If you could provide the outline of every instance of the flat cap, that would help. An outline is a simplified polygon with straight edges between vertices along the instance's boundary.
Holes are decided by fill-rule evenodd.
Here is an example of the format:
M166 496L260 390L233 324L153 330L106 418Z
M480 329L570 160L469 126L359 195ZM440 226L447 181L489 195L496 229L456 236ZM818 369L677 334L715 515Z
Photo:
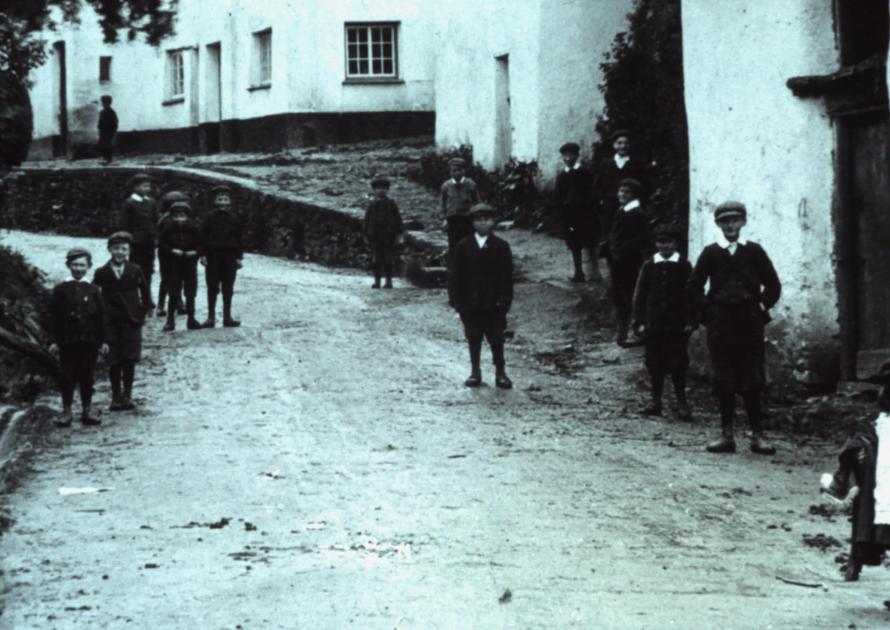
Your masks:
M109 237L107 242L108 246L111 246L120 243L125 243L132 244L134 241L133 236L129 232L123 231L119 231L114 233Z
M222 184L215 186L211 189L210 194L211 198L215 198L218 194L227 194L231 196L233 195L233 191L232 187L226 184Z
M181 200L177 200L170 205L169 210L171 213L178 212L182 212L191 213L191 205L186 201Z
M449 160L449 166L455 166L466 167L466 161L462 158L458 157L454 157Z
M486 203L478 203L471 207L469 214L472 217L483 215L495 216L496 210L490 205Z
M679 240L681 232L680 228L674 223L670 221L664 221L657 223L653 230L654 237L657 239L665 239L669 238Z
M642 187L641 183L637 179L631 178L624 178L619 181L619 187L624 187L629 188L633 190L637 193L639 193Z
M722 203L717 206L714 211L714 216L715 220L719 220L724 217L736 216L743 217L747 217L747 209L741 202L729 200Z
M630 139L632 134L629 129L623 128L614 130L609 137L612 142L613 142L619 138L624 137Z
M129 183L129 188L134 188L141 183L146 181L149 182L153 182L153 178L146 173L138 173L130 178Z
M576 154L580 153L580 148L579 144L572 142L567 142L560 147L559 152L562 154L568 153L572 153Z
M390 188L390 180L384 177L376 177L372 179L371 184L372 189L381 188Z
M92 262L92 257L90 252L84 248L78 247L74 247L67 252L66 257L66 263L76 259L83 257L87 257Z
M178 190L172 190L163 194L160 199L160 209L162 213L168 211L173 203L179 201L189 202L189 198L187 194Z

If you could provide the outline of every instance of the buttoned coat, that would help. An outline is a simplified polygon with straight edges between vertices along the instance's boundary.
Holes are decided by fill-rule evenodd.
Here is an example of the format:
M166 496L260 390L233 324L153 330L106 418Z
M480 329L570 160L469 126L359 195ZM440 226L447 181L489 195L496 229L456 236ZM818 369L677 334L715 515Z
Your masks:
M461 313L488 312L507 313L511 307L513 296L513 267L512 254L509 244L495 235L489 235L484 247L480 248L474 234L460 241L455 249L449 276L449 301L452 307Z

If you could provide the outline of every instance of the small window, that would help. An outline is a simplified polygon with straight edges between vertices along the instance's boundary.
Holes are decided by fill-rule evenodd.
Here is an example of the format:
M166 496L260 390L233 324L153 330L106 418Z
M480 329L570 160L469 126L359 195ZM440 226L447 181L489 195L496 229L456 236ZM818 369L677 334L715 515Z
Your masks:
M184 55L182 50L167 51L167 98L171 99L184 97L184 87L185 83L184 68Z
M100 56L99 61L99 82L107 82L111 81L111 66L112 56Z
M267 86L271 84L272 76L272 29L266 29L253 34L254 43L253 86Z
M392 79L397 78L397 23L372 23L368 24L346 24L346 79Z

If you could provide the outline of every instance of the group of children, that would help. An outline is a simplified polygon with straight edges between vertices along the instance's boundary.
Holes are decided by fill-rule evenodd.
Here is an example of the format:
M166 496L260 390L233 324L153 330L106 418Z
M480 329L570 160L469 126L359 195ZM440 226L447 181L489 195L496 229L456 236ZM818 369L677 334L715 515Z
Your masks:
M100 353L106 357L112 391L111 411L135 409L132 393L136 365L142 356L142 330L147 317L157 305L157 317L166 316L165 332L175 331L175 319L184 293L188 330L215 327L216 300L221 288L223 296L223 326L239 327L231 312L235 280L243 255L241 227L232 205L233 193L229 186L218 186L211 191L212 207L199 225L191 216L191 206L185 193L176 190L166 193L158 204L152 196L154 185L149 175L141 174L131 179L131 194L124 203L118 222L119 230L110 236L107 242L110 260L96 270L91 283L85 278L93 263L91 252L82 248L71 249L65 256L71 279L54 287L50 303L50 350L59 356L63 414L57 425L65 428L72 425L74 390L79 387L82 409L80 420L86 427L101 424L91 410L95 367ZM195 317L198 261L204 265L207 288L208 318L202 325ZM158 304L152 302L151 283L156 252L160 263L161 275ZM169 296L169 310L164 310L164 302Z

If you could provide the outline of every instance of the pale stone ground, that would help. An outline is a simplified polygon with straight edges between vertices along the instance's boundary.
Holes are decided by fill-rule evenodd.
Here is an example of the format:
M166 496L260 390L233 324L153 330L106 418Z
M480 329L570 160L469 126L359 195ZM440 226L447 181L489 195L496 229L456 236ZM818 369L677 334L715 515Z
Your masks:
M802 545L802 535L822 533L844 540L849 525L809 514L820 472L833 466L834 446L779 439L779 456L710 456L700 449L714 426L638 417L638 353L618 350L583 325L576 294L540 281L518 285L508 356L516 390L463 389L467 368L459 327L441 293L399 285L392 292L371 292L366 276L271 258L248 255L235 300L244 327L161 335L157 319L146 328L146 357L137 374L138 414L104 414L102 428L56 430L4 505L16 522L0 539L0 628L875 628L890 625L882 600L890 597L890 571L866 568L860 583L844 584L831 551L824 554ZM101 253L99 240L2 232L0 237L59 280L65 250L77 242ZM572 342L581 355L571 370L540 359ZM103 492L62 496L62 487L96 487ZM779 582L777 576L824 586L809 588ZM96 398L106 406L109 390L103 379Z

